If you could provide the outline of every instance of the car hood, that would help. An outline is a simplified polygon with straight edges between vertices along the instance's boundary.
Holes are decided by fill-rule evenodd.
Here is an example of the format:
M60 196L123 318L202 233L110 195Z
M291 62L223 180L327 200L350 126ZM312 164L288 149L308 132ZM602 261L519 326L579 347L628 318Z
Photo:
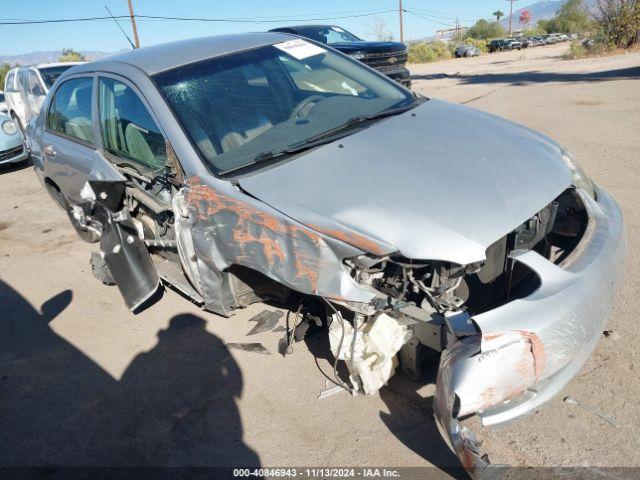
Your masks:
M369 53L398 52L406 50L406 46L404 44L396 42L386 42L378 41L380 42L364 41L358 41L354 42L332 43L329 46L338 50L344 53L356 52L363 51Z
M495 116L466 107L431 99L411 111L382 120L359 132L308 152L291 160L239 179L240 186L248 193L309 227L372 253L398 252L407 258L441 260L464 264L484 260L487 247L514 229L547 205L572 184L572 176L561 158L562 150L558 145L543 135Z

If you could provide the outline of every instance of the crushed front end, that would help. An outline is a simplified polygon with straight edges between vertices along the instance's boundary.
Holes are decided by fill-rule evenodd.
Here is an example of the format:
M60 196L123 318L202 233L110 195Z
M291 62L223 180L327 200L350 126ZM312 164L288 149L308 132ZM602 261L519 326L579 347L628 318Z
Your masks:
M398 352L403 369L411 376L418 377L425 351L441 352L434 407L438 423L464 466L472 476L478 476L489 463L488 456L482 452L475 433L462 425L461 420L477 414L485 427L500 424L531 412L553 397L577 372L595 347L610 311L621 280L624 255L624 233L621 213L611 197L599 188L596 200L580 189L569 188L554 201L512 232L497 241L486 250L486 261L464 266L435 261L413 260L391 255L381 258L366 255L347 261L357 282L368 285L379 293L371 305L372 312L355 313L338 349L338 329L334 327L332 345L335 355L347 362L355 389L371 394L394 373L388 358ZM388 339L386 351L361 345L358 333L374 330L381 318L385 329L404 344ZM367 370L367 364L378 368Z

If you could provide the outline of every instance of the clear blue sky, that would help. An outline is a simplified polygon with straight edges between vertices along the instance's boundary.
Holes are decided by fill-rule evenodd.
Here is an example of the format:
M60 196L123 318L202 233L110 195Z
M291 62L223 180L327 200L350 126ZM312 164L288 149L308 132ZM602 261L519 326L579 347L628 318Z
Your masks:
M297 0L132 0L137 14L172 16L230 18L277 18L282 20L272 24L183 22L139 19L138 28L142 46L186 38L224 33L265 30L290 23L296 18L348 16L397 9L397 0L325 0L319 1ZM30 25L0 25L0 55L12 55L37 51L56 50L66 47L82 50L118 51L129 46L112 19L91 22ZM404 7L426 18L422 18L405 12L405 39L413 39L433 35L437 29L453 26L455 17L459 17L462 25L471 25L476 18L488 18L497 8L508 13L508 2L504 0L404 0ZM101 16L106 15L105 4L117 15L128 14L127 0L23 0L19 1L3 1L0 11L0 21L30 19L50 19ZM389 31L398 39L398 13L394 11L370 16L338 19L315 23L335 23L364 38L373 38L372 24L375 18L384 21ZM122 18L121 24L131 36L130 22ZM521 0L514 5L521 7L534 1Z

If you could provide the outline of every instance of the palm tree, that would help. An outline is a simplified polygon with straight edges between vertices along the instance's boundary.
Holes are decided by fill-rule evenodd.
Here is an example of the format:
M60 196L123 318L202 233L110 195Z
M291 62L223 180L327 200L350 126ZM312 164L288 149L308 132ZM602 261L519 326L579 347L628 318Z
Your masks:
M500 20L500 18L504 17L504 13L502 11L498 10L494 12L493 13L492 15L496 17L496 21L499 22Z

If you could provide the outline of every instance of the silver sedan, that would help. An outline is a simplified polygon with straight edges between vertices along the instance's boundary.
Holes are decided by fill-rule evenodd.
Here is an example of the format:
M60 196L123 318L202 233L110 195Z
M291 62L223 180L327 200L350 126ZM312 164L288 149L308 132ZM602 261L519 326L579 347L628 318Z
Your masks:
M544 135L480 111L416 95L364 65L319 43L276 32L197 39L140 49L70 69L61 76L28 131L36 173L85 241L98 242L92 261L94 273L105 283L116 283L127 305L136 312L157 299L163 283L172 285L207 310L226 317L248 304L271 298L293 302L305 322L324 322L336 362L345 361L351 376L335 381L354 393L375 394L400 366L411 377L419 376L424 362L440 353L435 413L457 455L472 475L487 466L486 457L462 419L477 414L488 427L512 420L535 410L565 386L596 346L620 283L625 248L621 212L609 194L592 182L569 152ZM294 335L285 332L283 354Z

